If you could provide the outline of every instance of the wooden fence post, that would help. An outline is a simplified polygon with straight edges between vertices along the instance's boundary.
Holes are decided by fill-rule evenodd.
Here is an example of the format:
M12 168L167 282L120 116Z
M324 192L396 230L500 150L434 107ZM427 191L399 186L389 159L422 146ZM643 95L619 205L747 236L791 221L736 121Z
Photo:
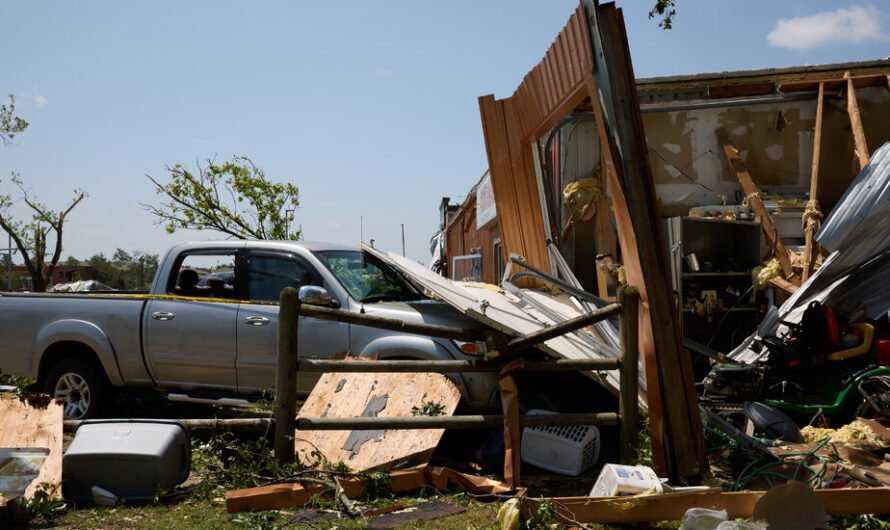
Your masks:
M278 321L278 359L276 393L273 410L273 417L275 421L274 442L274 452L279 465L285 465L293 463L295 459L295 447L294 442L296 407L296 392L298 357L298 321L300 306L298 292L292 287L286 287L281 292L280 297Z
M639 443L639 406L638 399L639 373L638 328L639 292L635 287L625 285L619 289L618 300L622 308L620 332L621 360L619 402L619 412L621 424L620 441L620 461L625 464L630 464L636 459Z

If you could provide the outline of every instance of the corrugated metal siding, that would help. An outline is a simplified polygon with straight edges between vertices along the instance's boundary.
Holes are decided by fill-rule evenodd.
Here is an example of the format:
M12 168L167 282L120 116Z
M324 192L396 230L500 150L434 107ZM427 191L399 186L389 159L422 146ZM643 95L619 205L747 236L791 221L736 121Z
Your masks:
M529 72L511 97L499 101L490 95L478 98L501 234L506 253L520 253L531 265L547 270L551 268L546 248L544 225L532 152L532 144L585 99L587 93L585 84L592 71L591 49L585 11L580 5L538 65Z

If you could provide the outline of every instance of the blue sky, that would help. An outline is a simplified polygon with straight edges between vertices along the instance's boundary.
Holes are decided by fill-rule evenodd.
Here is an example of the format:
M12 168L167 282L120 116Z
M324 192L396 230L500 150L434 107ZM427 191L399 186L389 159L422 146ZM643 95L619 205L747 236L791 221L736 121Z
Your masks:
M38 199L59 209L77 187L91 196L73 211L66 226L63 257L110 253L119 248L160 253L177 240L214 238L214 232L166 234L138 204L158 201L145 173L163 179L165 165L249 155L272 179L293 181L302 191L296 222L307 239L357 244L362 220L365 239L375 238L377 247L400 252L403 223L408 256L428 263L428 241L437 228L440 197L462 198L487 167L476 97L483 95L509 96L527 71L537 63L578 3L571 0L510 0L428 2L401 0L322 2L192 2L46 1L6 0L0 10L5 24L0 94L16 94L19 114L32 124L11 148L0 147L0 193L14 193L7 176L18 171ZM873 59L890 56L890 3L798 0L769 1L679 0L674 30L665 32L646 16L652 0L618 1L624 12L637 77L642 77Z

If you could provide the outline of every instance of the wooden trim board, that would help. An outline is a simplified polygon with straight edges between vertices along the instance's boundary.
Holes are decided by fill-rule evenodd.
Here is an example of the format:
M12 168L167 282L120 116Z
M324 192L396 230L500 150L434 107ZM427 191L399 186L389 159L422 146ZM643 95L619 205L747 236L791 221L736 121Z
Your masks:
M630 524L657 521L680 520L688 509L696 507L727 511L730 519L751 517L756 504L766 492L673 493L658 495L627 497L573 497L548 499L556 504L558 513L561 517L583 523L616 524ZM815 491L829 516L890 513L890 488L849 488L845 489L821 489ZM522 499L522 512L527 518L535 513L542 499Z

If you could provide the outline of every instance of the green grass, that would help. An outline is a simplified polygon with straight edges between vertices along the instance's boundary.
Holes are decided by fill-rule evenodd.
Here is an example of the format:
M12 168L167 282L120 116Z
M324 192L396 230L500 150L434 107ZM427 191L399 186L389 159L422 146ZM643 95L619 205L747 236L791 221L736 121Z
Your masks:
M122 530L127 529L182 530L303 528L337 528L346 530L367 528L367 522L361 519L344 519L311 523L289 522L290 517L298 513L300 509L234 514L228 514L222 501L190 499L173 505L154 505L130 507L69 509L60 517L49 523L34 521L29 528L48 528L72 530ZM498 528L496 517L498 505L470 501L466 505L468 512L431 521L420 521L403 526L403 528L432 528L445 530L492 529ZM403 498L392 501L398 505L420 502L426 499ZM458 503L460 498L444 497L443 500Z

